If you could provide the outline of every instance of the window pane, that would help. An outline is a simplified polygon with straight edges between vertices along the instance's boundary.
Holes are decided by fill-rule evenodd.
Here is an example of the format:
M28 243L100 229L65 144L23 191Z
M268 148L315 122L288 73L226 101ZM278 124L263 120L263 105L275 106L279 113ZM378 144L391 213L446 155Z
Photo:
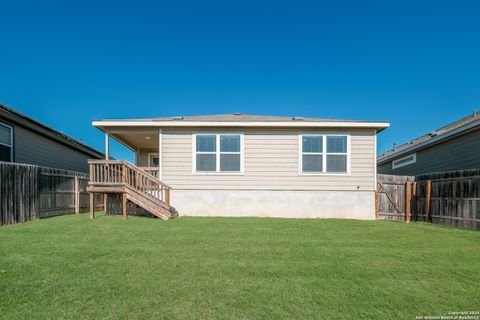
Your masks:
M155 156L151 157L151 160L150 164L151 166L155 166L155 167L159 166L159 158L160 157Z
M347 137L345 136L327 136L327 153L347 153Z
M220 151L223 152L240 152L240 136L238 135L220 135Z
M340 172L344 173L347 172L347 156L345 155L328 155L327 153L327 172Z
M11 145L11 128L8 127L1 124L0 125L0 142L9 146Z
M196 171L216 171L216 155L214 154L197 154L196 157Z
M0 145L0 161L4 161L9 162L11 161L11 147L3 146L5 145Z
M322 155L303 155L302 162L302 172L322 172Z
M305 153L313 153L311 152L321 153L323 149L323 137L321 136L303 136L303 147L302 151Z
M214 135L197 135L196 138L196 151L199 152L215 152L216 150L216 136Z
M220 157L220 171L240 172L240 155L238 154L221 154Z

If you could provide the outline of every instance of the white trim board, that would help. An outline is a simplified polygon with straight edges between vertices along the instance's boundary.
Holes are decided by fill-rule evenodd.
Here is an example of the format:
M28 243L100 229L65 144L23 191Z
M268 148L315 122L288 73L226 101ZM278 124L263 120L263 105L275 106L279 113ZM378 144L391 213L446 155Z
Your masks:
M163 130L161 129L160 128L158 133L159 135L159 136L158 157L159 155L159 179L162 180L163 180Z
M374 139L374 144L373 157L375 160L373 161L374 177L374 187L376 190L377 186L377 172L378 170L376 161L377 155L377 130L375 130L373 131Z
M263 121L253 122L238 122L216 121L185 121L183 120L161 121L107 120L97 120L92 122L92 125L103 130L107 127L234 127L238 128L247 127L263 127L270 128L274 127L293 128L373 128L382 129L387 128L391 125L386 122L359 122L337 121L326 121L304 122L300 121L296 122L267 122Z

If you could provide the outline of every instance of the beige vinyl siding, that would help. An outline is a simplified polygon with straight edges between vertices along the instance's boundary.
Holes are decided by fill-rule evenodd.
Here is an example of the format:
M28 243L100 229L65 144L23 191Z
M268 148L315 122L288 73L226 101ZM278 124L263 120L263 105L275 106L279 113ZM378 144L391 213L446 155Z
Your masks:
M299 175L299 140L298 136L299 130L289 129L259 129L225 130L216 128L211 130L163 129L163 181L177 189L207 189L272 190L374 190L375 151L374 146L374 130L370 129L300 131L301 132L347 132L351 134L351 175L317 175L313 176ZM210 132L231 132L244 132L244 175L202 174L192 174L193 148L192 143L193 133ZM144 159L144 155L139 155L139 159Z

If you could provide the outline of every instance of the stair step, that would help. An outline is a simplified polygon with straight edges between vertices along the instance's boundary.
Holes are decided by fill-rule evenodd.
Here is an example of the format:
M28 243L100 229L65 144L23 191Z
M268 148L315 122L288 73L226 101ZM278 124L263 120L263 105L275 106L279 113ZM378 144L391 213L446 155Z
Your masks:
M171 216L171 215L170 211L165 208L161 206L155 205L153 205L149 203L140 197L131 194L127 192L127 199L139 206L148 211L159 218L163 220L168 220Z

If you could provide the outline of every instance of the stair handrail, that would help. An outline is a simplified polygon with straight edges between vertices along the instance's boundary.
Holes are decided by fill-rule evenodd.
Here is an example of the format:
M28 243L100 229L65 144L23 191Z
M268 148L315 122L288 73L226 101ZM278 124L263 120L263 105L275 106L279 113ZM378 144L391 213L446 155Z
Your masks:
M171 191L171 187L166 184L162 181L156 177L139 167L126 160L108 160L90 159L89 161L88 159L88 164L117 164L124 165L135 171L138 171L146 176L150 179L157 183L164 188Z
M118 185L120 184L130 188L135 189L142 193L147 197L153 200L160 200L168 209L170 206L170 191L172 188L156 177L142 169L125 160L102 160L92 159L88 161L90 169L90 185ZM132 184L132 175L127 171L130 170L136 177L140 176L147 179L148 183L147 190L142 182L139 186L138 178L135 178ZM107 171L102 170L97 171L95 167L96 165L107 166ZM154 188L152 190L156 190L160 191L160 194L154 192L156 191L149 192L148 188ZM103 181L106 176L109 179L114 181ZM113 171L109 171L108 167L110 164ZM115 166L120 166L120 170L116 169ZM101 181L96 181L99 176Z

